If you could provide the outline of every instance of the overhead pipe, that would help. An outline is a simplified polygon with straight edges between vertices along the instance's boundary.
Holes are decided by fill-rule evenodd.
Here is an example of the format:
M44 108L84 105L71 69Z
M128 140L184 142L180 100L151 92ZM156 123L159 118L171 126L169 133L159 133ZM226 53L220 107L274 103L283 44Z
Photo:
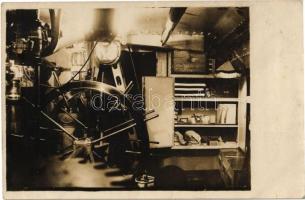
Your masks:
M42 56L47 56L53 53L57 45L59 39L60 29L61 14L61 10L59 8L56 16L56 11L53 9L49 9L50 18L51 24L51 42L47 48L42 52Z
M170 8L169 15L169 16L166 22L165 28L162 33L161 38L161 42L162 46L165 45L171 34L172 33L176 26L179 22L186 10L186 8L184 7L178 7L174 8Z

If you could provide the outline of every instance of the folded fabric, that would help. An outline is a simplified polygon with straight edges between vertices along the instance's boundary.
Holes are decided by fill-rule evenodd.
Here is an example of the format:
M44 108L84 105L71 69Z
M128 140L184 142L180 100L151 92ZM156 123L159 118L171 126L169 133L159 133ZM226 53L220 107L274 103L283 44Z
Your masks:
M241 77L241 74L236 72L231 73L219 72L215 74L215 77L220 78L237 78Z
M185 138L187 141L187 143L192 144L201 144L201 136L196 132L192 130L189 130L185 132Z
M185 141L183 136L179 131L175 131L174 136L174 140L175 142L179 142L179 144L184 145L186 145L187 142Z
M216 123L219 124L235 124L236 122L236 104L219 104L216 113Z

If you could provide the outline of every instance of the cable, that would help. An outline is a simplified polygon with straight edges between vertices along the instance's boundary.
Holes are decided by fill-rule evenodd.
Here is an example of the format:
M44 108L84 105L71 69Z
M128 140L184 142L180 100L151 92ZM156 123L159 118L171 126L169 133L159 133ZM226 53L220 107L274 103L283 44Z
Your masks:
M66 84L67 84L73 80L82 70L86 65L90 59L91 56L98 42L96 41L91 51L88 56L88 57L83 65L79 70Z

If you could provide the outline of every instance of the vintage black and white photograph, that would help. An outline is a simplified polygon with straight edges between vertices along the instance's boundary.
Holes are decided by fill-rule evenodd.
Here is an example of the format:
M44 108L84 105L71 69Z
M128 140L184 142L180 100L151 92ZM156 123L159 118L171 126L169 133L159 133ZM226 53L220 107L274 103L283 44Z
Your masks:
M5 30L5 55L2 70L5 75L5 90L3 94L5 101L5 145L6 191L147 191L178 191L251 191L251 165L250 100L250 52L249 7L215 6L206 6L185 7L167 6L137 6L97 7L41 6L41 8L9 8L4 10Z

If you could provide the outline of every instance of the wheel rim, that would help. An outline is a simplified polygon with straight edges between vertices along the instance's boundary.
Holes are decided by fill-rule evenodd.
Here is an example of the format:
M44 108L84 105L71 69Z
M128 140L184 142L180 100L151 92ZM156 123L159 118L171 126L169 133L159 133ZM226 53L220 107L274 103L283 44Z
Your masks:
M94 148L97 143L103 144L104 140L119 146L123 139L124 144L121 143L123 149L120 150L121 154L125 147L125 152L130 151L130 150L141 154L142 160L148 152L149 144L148 135L144 118L144 112L140 109L134 109L131 99L123 93L112 86L103 83L92 81L75 81L64 85L55 90L53 90L45 95L42 106L42 113L48 115L50 112L50 117L55 121L62 125L63 125L63 121L58 119L56 116L60 110L64 113L65 119L69 118L76 124L75 129L86 131L83 133L69 133L75 137L72 140L85 144L85 140L89 140L95 144L91 147ZM88 104L88 98L87 101L87 105L82 108L90 114L93 119L94 114L99 118L95 118L96 119L102 120L102 112L104 116L121 114L122 118L119 120L115 120L112 117L110 121L120 121L115 125L103 126L100 130L103 135L93 134L86 130L85 125L89 129L93 129L92 125L86 124L90 120L83 121L82 117L77 115L82 114L79 109L76 115L75 100L80 98L84 93L90 93L95 95L99 94L103 96L104 95L118 99L121 110L116 113L112 111L107 114L103 111L99 110L92 114L92 109L85 109ZM64 109L64 102L67 100L69 105L70 103L74 104L72 108ZM126 132L130 131L132 128L136 134L133 139L129 133L127 138L126 136ZM56 107L52 109L53 114L48 110L54 101L57 102ZM96 125L100 126L102 122L100 121L95 121ZM116 140L120 141L116 142Z

